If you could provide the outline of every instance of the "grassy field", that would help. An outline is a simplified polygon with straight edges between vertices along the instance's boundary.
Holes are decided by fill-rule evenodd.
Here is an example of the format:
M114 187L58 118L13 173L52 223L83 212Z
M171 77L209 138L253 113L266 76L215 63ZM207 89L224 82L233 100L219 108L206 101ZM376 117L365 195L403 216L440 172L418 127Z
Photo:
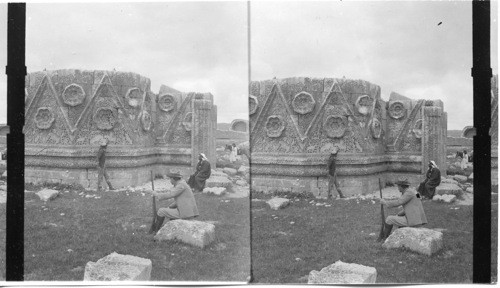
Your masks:
M64 190L55 200L44 203L33 193L26 193L25 216L25 280L56 280L60 281L83 280L84 268L88 261L95 261L113 252L151 259L153 268L150 280L167 281L246 281L250 272L249 198L223 198L197 194L196 199L201 215L195 220L215 222L216 228L216 241L203 249L176 242L154 242L151 235L147 234L152 218L151 197L147 194L143 195L139 192L105 192L98 194L73 188ZM101 198L87 198L82 193L89 193ZM28 187L28 189L39 189L39 187Z
M339 260L350 263L356 263L377 268L377 283L472 283L472 241L473 207L424 201L424 207L429 223L426 228L444 228L444 248L438 253L430 257L403 250L386 250L376 241L380 227L380 208L378 201L353 199L349 200L315 200L311 204L312 198L295 198L289 207L277 211L271 210L265 202L271 196L253 192L251 205L252 217L252 271L254 283L307 283L307 276L311 270L319 270ZM493 231L492 256L495 260L493 274L496 280L497 202L497 194L494 194L492 209L493 217ZM316 206L315 203L330 203L330 207ZM386 209L386 213L395 214L396 209Z

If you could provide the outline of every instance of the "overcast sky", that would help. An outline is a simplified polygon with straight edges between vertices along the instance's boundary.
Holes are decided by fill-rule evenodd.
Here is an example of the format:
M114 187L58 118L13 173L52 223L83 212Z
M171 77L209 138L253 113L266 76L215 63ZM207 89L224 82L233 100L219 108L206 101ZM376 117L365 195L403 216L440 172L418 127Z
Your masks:
M366 80L380 86L383 100L388 100L390 93L394 91L414 99L441 99L448 114L448 129L462 129L465 125L473 125L473 96L471 71L472 63L472 6L470 2L435 1L431 2L414 1L400 2L379 1L375 2L330 1L326 2L251 2L251 80L293 77L328 77ZM493 25L492 51L497 51L497 3L492 1ZM492 57L492 66L494 73L498 73L496 52Z
M470 2L436 1L429 2L415 1L395 2L381 1L282 2L251 2L251 67L253 80L292 77L342 77L366 80L381 86L383 99L387 100L392 91L417 99L442 99L448 114L448 129L459 129L472 124L472 78L470 74L472 63L472 8ZM168 2L164 3L52 4L27 4L27 60L28 72L68 68L128 71L138 73L151 79L153 92L157 92L162 83L182 91L212 92L218 107L218 122L228 122L237 118L247 119L248 63L247 52L247 2L191 2L185 3ZM497 2L492 0L492 66L494 74L498 74ZM6 123L6 76L0 72L0 123ZM6 4L0 4L0 39L6 39ZM0 67L6 66L6 45L0 45Z
M70 69L113 70L138 73L151 79L153 92L158 93L159 87L163 84L184 92L209 92L213 94L215 103L218 107L218 122L230 122L236 118L248 119L248 55L247 2L188 2L180 3L170 2L168 3L85 3L27 4L26 43L26 58L28 73L43 70ZM4 79L0 85L2 99L6 99ZM0 122L6 122L6 112L3 108L0 117ZM2 17L6 18L4 4ZM6 20L0 20L3 26Z

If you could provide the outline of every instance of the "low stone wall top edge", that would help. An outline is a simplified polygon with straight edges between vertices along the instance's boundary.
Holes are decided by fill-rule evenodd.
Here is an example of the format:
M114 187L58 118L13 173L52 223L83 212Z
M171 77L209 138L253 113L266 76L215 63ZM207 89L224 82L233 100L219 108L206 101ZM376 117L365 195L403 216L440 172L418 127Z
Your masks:
M100 147L92 146L83 146L79 147L71 146L60 146L56 147L46 146L27 146L25 150L25 156L43 156L66 157L76 157L74 156L86 157L95 155ZM123 146L108 146L106 154L110 156L140 156L161 154L178 155L191 155L191 148L163 147L147 147L147 148Z

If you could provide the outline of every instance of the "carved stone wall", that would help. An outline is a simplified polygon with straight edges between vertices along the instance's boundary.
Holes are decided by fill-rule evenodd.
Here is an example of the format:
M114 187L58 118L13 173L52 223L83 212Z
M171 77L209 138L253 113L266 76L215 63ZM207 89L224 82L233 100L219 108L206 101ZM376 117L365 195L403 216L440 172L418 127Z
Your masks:
M444 146L435 141L434 134L444 135L441 117L436 123L424 120L424 108L426 103L434 107L435 103L423 100L413 100L394 93L387 103L380 98L380 87L366 81L330 78L287 78L251 82L249 99L250 125L250 142L252 149L251 171L253 189L267 191L278 189L294 192L312 191L318 196L324 196L327 188L327 175L326 162L333 147L338 147L338 172L340 184L347 194L366 193L378 189L378 179L393 181L400 176L408 176L415 184L422 175L422 139L431 139L430 146L437 151L444 151ZM425 132L426 125L438 125L431 134Z
M104 138L108 139L107 164L112 183L117 187L137 184L148 181L150 169L162 173L171 168L178 168L188 173L191 169L191 139L194 122L192 110L192 104L195 93L183 93L162 85L159 95L150 91L150 80L138 74L109 71L57 70L31 73L26 76L26 119L24 131L26 136L26 178L32 182L45 181L79 183L87 187L95 186L97 161L96 156L100 140ZM211 122L217 114L212 114L204 120Z

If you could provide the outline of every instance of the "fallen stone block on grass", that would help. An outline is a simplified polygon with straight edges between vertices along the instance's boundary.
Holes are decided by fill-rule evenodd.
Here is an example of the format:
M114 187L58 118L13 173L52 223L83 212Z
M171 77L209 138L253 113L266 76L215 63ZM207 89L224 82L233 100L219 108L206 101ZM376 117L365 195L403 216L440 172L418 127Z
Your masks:
M473 173L471 173L468 178L468 179L473 180Z
M290 202L289 199L283 198L272 198L266 202L270 207L271 209L276 210L283 208L289 205Z
M232 187L232 181L225 177L213 176L215 177L211 177L208 179L206 181L205 187L209 187L207 188L214 187L223 187L227 189L231 187Z
M226 177L227 179L228 175L227 174L221 171L212 170L211 175L211 177Z
M437 195L452 194L458 197L459 198L463 195L463 191L459 186L455 184L445 183L441 183L440 185L435 188L436 189L435 192Z
M154 237L155 240L160 241L166 241L175 239L188 244L202 248L203 248L213 242L215 238L215 227L213 224L205 222L192 220L185 220L179 219L167 222L158 232Z
M458 185L458 181L457 181L453 179L447 178L445 178L441 180L441 184L444 183L453 184Z
M149 281L151 277L152 264L151 260L130 255L122 255L114 252L109 255L100 259L96 262L88 262L85 267L84 281Z
M442 249L443 245L443 234L437 231L425 228L418 228L404 227L396 230L390 235L382 245L383 247L388 249L401 248L406 248L412 251L429 256L437 252Z
M466 190L466 192L470 193L474 193L474 191L473 187L468 187Z
M345 263L341 261L338 261L324 268L319 271L314 270L309 273L308 284L371 284L376 283L377 272L375 268L358 264L350 263Z
M432 200L438 202L452 203L453 202L456 200L456 196L454 195L449 194L446 194L442 195L435 195Z
M239 167L238 172L244 174L249 173L250 171L250 167L242 165L242 166Z
M220 196L226 193L227 191L227 189L223 187L208 187L203 189L203 193L204 193L212 195Z
M42 201L47 201L55 199L59 194L59 192L58 190L48 189L43 189L36 193Z
M467 176L459 175L455 175L454 174L453 179L459 182L460 183L465 183L467 180Z
M223 170L223 172L227 174L228 175L233 176L237 174L237 170L232 168L226 167Z

